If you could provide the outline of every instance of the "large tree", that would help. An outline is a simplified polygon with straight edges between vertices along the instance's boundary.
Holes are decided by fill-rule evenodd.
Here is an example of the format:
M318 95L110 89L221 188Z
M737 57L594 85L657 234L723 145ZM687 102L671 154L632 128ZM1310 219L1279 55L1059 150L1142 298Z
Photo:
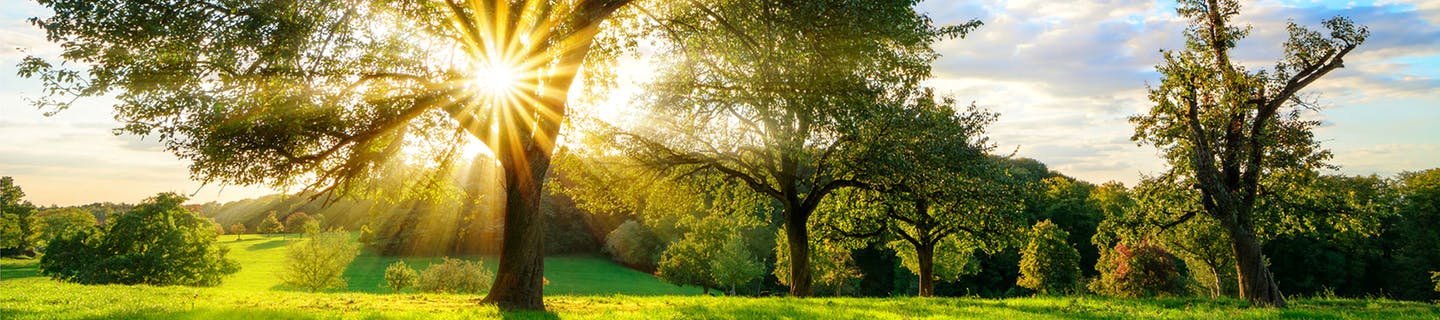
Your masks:
M115 109L124 133L157 136L171 152L190 162L193 177L206 182L284 186L303 184L324 190L355 188L399 154L427 150L436 157L415 157L418 164L453 163L452 159L469 140L485 144L504 170L505 231L496 283L484 301L506 308L543 309L541 187L566 109L567 94L604 20L630 0L262 1L129 1L41 0L55 15L30 20L63 48L64 65L29 56L20 66L20 74L43 79L48 96L37 101L42 106L63 110L78 97L112 95L119 101Z
M979 23L941 28L912 8L918 1L884 1L832 0L820 1L764 0L760 1L694 1L643 9L657 19L645 36L657 39L658 52L669 60L640 101L651 112L644 125L616 138L638 159L656 167L683 172L717 172L779 203L791 260L788 281L793 296L810 296L811 286L808 220L823 198L837 189L862 185L855 166L874 154L866 149L891 137L891 130L871 120L889 116L930 73L929 64L935 56L929 45L936 40L962 35Z
M1184 34L1188 40L1184 50L1164 52L1165 62L1156 67L1162 77L1159 85L1150 88L1150 98L1155 104L1148 113L1131 117L1137 131L1132 140L1154 145L1161 149L1172 171L1198 190L1203 213L1219 221L1230 238L1238 272L1241 296L1257 305L1283 307L1285 302L1264 259L1256 233L1255 211L1262 177L1277 171L1322 167L1330 155L1314 139L1312 129L1319 122L1301 117L1301 111L1314 108L1314 104L1297 96L1301 90L1343 65L1343 58L1364 41L1369 32L1343 17L1332 18L1323 23L1329 34L1313 31L1291 22L1288 28L1290 38L1283 44L1285 57L1271 70L1249 70L1231 60L1231 51L1250 29L1230 25L1231 19L1239 14L1240 6L1236 0L1178 0L1177 13L1192 23Z

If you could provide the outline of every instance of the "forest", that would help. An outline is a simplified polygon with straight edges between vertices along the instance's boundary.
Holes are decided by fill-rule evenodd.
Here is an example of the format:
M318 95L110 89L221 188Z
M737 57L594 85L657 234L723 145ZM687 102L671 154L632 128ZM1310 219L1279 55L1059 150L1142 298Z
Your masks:
M914 1L790 0L664 1L628 0L127 1L40 0L54 14L28 20L63 50L57 57L26 56L17 73L45 88L30 104L49 114L71 112L78 100L112 97L116 134L152 137L205 184L269 186L286 192L230 202L192 202L192 194L165 192L136 202L38 206L28 201L20 178L0 178L0 312L20 318L399 318L536 316L650 318L1177 317L1434 318L1440 311L1440 168L1415 167L1394 174L1345 175L1339 158L1315 132L1327 126L1315 89L1372 36L1369 28L1343 15L1288 23L1284 44L1244 42L1252 31L1237 0L1176 0L1174 16L1185 23L1183 47L1161 48L1154 81L1133 84L1146 95L1147 109L1128 117L1128 142L1151 151L1165 165L1132 183L1081 180L997 142L992 127L1007 120L998 108L931 88L940 43L966 43L990 26L983 20L939 24ZM1258 69L1237 51L1256 44L1283 48ZM621 74L645 56L654 64L651 77L637 84ZM189 307L160 302L191 296ZM105 303L129 295L136 303Z

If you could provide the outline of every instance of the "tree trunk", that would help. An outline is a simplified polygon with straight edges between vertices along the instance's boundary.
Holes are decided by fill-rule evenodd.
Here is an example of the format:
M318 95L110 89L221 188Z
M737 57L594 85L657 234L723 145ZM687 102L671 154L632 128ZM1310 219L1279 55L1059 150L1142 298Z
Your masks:
M918 295L922 297L929 297L933 296L933 287L934 283L933 268L933 260L934 244L916 245L917 260L919 269L919 290Z
M1257 306L1278 307L1285 307L1286 303L1265 262L1260 246L1253 232L1244 228L1231 227L1230 233L1232 240L1232 251L1235 255L1240 296Z
M505 206L503 240L495 280L488 294L482 302L496 305L502 309L544 310L543 299L544 218L541 209L541 186L550 161L549 155L530 139L514 139L502 136L498 153L504 174Z
M808 239L807 216L798 212L787 212L785 224L787 240L790 250L789 254L790 260L790 295L794 297L807 297L812 295L812 282L811 269L809 263L809 255L810 249Z

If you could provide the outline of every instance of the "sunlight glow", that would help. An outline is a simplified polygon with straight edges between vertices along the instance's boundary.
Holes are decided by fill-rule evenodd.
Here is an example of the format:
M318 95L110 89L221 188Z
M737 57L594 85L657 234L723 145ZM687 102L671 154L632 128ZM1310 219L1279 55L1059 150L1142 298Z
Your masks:
M494 98L497 97L502 97L509 94L520 86L522 73L509 64L501 61L495 61L491 62L478 64L473 68L470 81L470 85L477 90L480 94Z

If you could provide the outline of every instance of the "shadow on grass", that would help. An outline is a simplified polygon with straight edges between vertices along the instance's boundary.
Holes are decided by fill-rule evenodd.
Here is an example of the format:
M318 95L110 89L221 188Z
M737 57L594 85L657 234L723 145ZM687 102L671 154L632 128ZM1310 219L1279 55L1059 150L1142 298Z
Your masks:
M9 280L35 277L39 277L38 263L30 262L32 263L16 264L8 264L0 265L0 280Z
M245 248L248 251L256 251L281 247L287 246L293 239L285 239L272 239L268 241L260 243L253 244Z
M556 313L547 311L502 311L501 314L502 319L510 320L527 319L536 319L557 320L561 318Z

